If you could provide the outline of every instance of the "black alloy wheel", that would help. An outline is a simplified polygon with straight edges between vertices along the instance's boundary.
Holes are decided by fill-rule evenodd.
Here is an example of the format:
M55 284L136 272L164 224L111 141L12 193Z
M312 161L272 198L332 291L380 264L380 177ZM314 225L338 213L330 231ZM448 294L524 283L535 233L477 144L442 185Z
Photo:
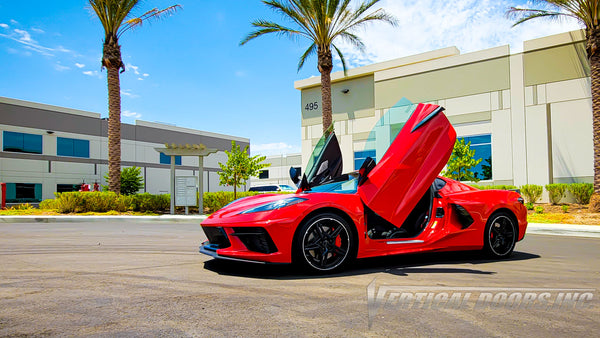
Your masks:
M352 232L346 221L338 215L330 213L325 213L317 215L304 223L297 235L296 250L296 258L306 267L315 272L330 272L340 268L356 257L354 250L355 245Z
M501 258L509 256L511 254L515 247L517 236L517 228L514 219L508 214L504 212L500 212L491 216L485 228L484 249L489 255L495 258Z

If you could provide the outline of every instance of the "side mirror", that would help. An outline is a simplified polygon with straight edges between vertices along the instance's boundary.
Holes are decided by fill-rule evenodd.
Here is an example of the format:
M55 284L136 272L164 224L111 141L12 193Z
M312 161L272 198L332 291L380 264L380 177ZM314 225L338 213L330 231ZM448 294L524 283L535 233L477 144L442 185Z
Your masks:
M289 171L290 177L293 183L297 185L298 185L298 182L300 182L300 171L298 170L294 167L290 167Z
M376 166L375 159L374 161L371 157L367 157L359 170L359 173L358 186L362 185L366 180L368 175L372 169Z

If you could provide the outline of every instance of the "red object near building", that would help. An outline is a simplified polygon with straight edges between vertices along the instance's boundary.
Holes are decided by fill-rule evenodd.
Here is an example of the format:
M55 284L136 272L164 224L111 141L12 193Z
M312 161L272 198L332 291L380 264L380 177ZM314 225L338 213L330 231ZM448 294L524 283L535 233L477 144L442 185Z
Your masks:
M0 197L0 208L3 209L6 207L6 183L0 183L1 188Z

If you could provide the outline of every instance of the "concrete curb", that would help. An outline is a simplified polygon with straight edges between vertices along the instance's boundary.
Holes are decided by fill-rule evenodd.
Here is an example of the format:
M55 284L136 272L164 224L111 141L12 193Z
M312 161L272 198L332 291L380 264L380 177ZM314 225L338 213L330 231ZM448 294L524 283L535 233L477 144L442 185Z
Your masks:
M527 229L526 234L535 234L552 235L561 236L584 237L589 237L600 238L600 226L592 225L563 224L553 224L533 223L529 223Z
M113 216L48 216L33 215L29 216L0 216L0 223L50 223L67 222L71 223L84 222L123 222L146 223L199 223L206 219L207 215L172 215L150 216L123 216L119 215ZM590 225L562 224L554 224L528 223L527 234L535 234L565 236L582 237L589 237L600 238L600 226Z
M53 216L28 215L24 216L0 216L0 223L48 223L67 222L71 223L82 222L124 222L147 223L155 222L168 223L200 223L208 217L204 215L172 215L150 216L123 216L119 215L113 216Z

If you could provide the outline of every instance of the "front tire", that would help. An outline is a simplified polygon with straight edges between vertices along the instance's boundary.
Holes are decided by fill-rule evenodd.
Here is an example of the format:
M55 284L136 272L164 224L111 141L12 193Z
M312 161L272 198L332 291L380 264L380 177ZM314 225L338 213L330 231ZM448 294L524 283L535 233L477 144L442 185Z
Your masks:
M517 236L517 226L513 217L509 214L505 212L499 212L494 214L489 218L485 228L484 241L484 252L489 256L495 258L504 258L510 256L515 247Z
M332 272L340 269L354 259L356 254L355 249L356 246L352 231L348 223L341 217L332 213L323 213L315 216L303 223L296 236L294 245L296 262L300 264L312 272L325 273Z

